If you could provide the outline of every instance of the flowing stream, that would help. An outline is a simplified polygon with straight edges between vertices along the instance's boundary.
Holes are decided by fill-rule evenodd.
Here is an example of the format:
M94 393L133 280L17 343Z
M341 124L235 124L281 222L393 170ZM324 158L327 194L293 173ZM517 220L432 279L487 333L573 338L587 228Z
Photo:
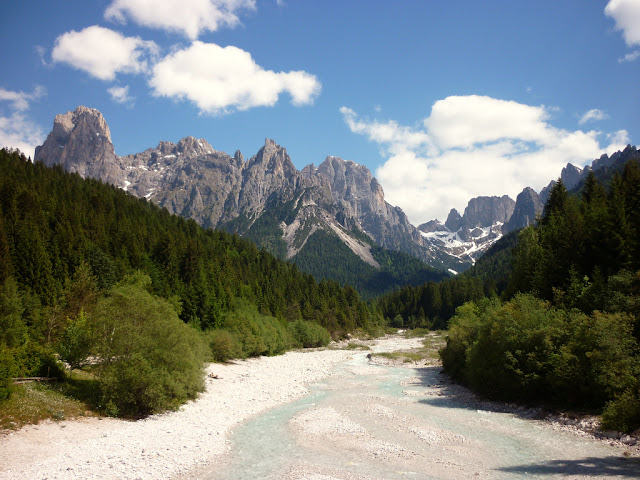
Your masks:
M640 478L640 465L637 459L624 458L619 449L598 441L554 429L548 424L508 414L479 409L459 395L460 389L443 383L438 367L427 367L419 369L370 365L366 352L357 351L348 361L338 365L336 374L311 388L311 393L298 401L271 410L238 427L233 435L230 459L208 479L240 480L244 479L339 480L386 479L456 479L479 478L487 479L620 478Z

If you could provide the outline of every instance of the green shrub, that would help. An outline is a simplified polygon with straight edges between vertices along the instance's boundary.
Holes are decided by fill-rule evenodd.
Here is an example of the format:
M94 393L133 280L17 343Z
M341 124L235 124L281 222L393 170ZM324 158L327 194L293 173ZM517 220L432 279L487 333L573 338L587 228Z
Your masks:
M640 405L637 392L640 375L640 361L637 355L638 345L633 335L634 318L626 314L593 312L590 316L576 310L569 311L552 308L548 303L526 294L518 296L503 305L496 301L487 301L460 306L451 322L446 347L440 352L445 371L454 379L466 383L476 391L496 399L511 401L540 401L562 406L598 409L605 407L604 420L606 424L619 429L637 428Z
M630 389L626 391L607 404L604 409L602 417L602 426L607 429L611 429L630 433L640 427L640 392L637 387L635 391Z
M319 324L299 319L289 323L288 328L296 346L306 348L320 347L328 345L331 340L331 338L328 331Z
M416 328L414 328L406 331L405 336L405 337L410 338L421 337L426 336L432 331L428 328L420 327Z
M64 378L64 369L53 353L48 347L29 341L19 348L13 349L13 355L16 363L19 367L17 372L17 376L26 377L48 377Z
M221 326L235 336L241 344L242 356L247 357L265 355L276 355L282 353L292 346L293 341L286 327L274 317L267 316L258 312L255 306L248 304L240 304L236 310L228 313L224 319Z
M62 334L61 338L58 343L57 349L61 358L69 364L71 369L80 367L89 355L91 348L91 342L88 322L87 317L81 309L78 316L73 320L69 324Z
M236 337L231 333L222 329L213 329L206 332L206 338L210 348L213 360L216 362L224 362L233 358L237 358L242 356L242 346Z
M467 303L456 309L456 316L451 320L449 332L446 339L446 346L439 352L443 363L443 367L449 376L462 383L468 384L467 359L468 350L478 338L480 329L483 327L484 322L482 318L486 311L497 307L498 304L496 300L490 302L486 300L477 304L471 302Z
M595 408L602 408L606 402L618 396L636 384L640 369L638 358L633 356L638 346L632 334L633 320L629 315L594 312L589 316L577 311L565 313L566 319L564 341L558 348L554 360L553 370L550 375L549 382L555 396L563 404L580 404Z
M545 302L528 295L519 295L505 305L488 308L483 315L483 324L478 333L477 339L470 347L467 353L467 377L472 388L487 395L504 400L535 400L548 398L549 392L547 377L553 366L553 358L563 332L563 318Z
M7 348L0 345L0 402L10 397L12 390L12 378L16 376L18 369L11 351Z
M170 303L152 295L146 290L151 282L148 276L138 274L127 278L110 290L108 296L99 301L94 314L89 320L95 355L103 361L97 371L102 394L102 406L108 413L131 416L144 415L175 408L188 399L192 398L203 389L203 364L206 357L206 346L201 333L181 321Z

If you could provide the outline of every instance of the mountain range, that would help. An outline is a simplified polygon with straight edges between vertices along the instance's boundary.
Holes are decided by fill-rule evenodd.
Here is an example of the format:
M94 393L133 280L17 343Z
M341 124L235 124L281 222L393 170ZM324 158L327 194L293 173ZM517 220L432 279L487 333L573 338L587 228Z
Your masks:
M34 160L50 166L59 165L84 177L97 178L166 208L169 212L193 219L205 227L225 229L248 238L280 257L299 263L312 273L331 277L331 252L342 252L341 263L347 257L374 276L383 273L387 281L390 272L407 263L407 254L437 269L448 269L454 273L464 270L504 234L532 223L542 209L551 184L539 194L527 187L513 200L507 196L477 197L470 200L462 215L452 208L445 223L433 220L415 228L402 210L386 202L382 187L365 166L330 155L317 168L313 163L298 171L284 148L271 139L266 139L264 146L248 160L237 150L233 156L214 149L206 140L187 137L176 143L161 141L158 146L133 155L118 156L115 152L107 122L98 110L80 106L76 110L55 116L53 129L42 146L37 147ZM630 147L609 157L605 155L583 170L569 164L562 170L561 177L568 188L577 185L590 169L609 168L624 158L638 155L635 147ZM424 272L404 281L417 282L425 280Z

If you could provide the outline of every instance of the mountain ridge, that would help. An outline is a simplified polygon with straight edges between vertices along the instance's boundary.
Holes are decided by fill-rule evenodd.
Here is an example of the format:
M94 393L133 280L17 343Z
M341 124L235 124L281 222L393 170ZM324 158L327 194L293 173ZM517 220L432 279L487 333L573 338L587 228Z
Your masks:
M456 209L451 209L444 224L435 218L418 226L423 236L435 246L471 265L504 235L532 224L541 213L546 202L551 189L557 182L553 180L538 193L530 187L525 187L514 201L507 196L477 197L470 199L462 216ZM640 154L635 146L628 145L623 151L619 151L609 156L604 154L583 169L569 163L562 170L559 177L569 191L577 189L585 180L589 172L593 171L596 175L604 175L611 169L621 168L628 160L640 158Z
M188 136L176 142L160 141L157 146L138 153L122 156L116 155L106 120L98 110L80 106L73 111L55 116L53 128L43 145L36 148L35 160L113 184L136 196L145 198L176 214L193 219L205 227L222 228L247 237L282 258L293 260L305 248L310 237L320 230L335 236L363 262L375 268L381 268L369 244L353 232L360 232L380 247L406 253L434 267L456 273L467 268L504 234L532 223L540 213L554 181L538 193L527 186L513 201L507 195L470 198L462 216L453 208L443 226L437 219L414 227L400 208L385 201L383 188L367 167L330 155L317 167L312 163L297 171L285 148L268 138L256 154L247 159L237 150L233 156L215 149L205 139ZM569 187L581 183L589 171L611 168L624 159L639 153L629 145L623 152L617 152L610 157L605 154L583 169L567 164L559 176Z
M280 257L293 260L305 246L310 236L321 230L336 236L362 261L376 268L382 268L372 252L371 244L353 233L361 232L376 245L388 249L404 252L432 265L459 264L458 260L431 248L401 210L387 203L381 186L366 167L330 155L316 168L312 163L298 172L285 148L268 138L256 154L247 159L237 150L233 156L214 149L206 140L188 136L175 143L161 140L157 146L138 153L122 156L115 155L107 122L98 110L80 106L76 110L55 116L53 129L43 144L37 148L34 160L49 166L56 165L85 177L97 178L157 204L172 213L193 219L205 227L220 228L245 236Z

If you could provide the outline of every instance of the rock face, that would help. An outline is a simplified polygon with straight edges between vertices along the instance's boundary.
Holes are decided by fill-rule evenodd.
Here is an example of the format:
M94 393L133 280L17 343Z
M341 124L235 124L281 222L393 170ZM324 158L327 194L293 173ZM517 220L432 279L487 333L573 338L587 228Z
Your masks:
M477 227L488 227L499 223L503 224L509 220L514 210L515 202L506 195L499 197L495 196L489 197L484 196L473 198L468 203L463 216L464 226L470 229Z
M402 210L387 203L381 186L366 167L330 155L318 168L311 164L298 172L285 149L269 138L255 156L246 161L238 150L233 156L215 150L206 140L187 137L176 143L161 141L158 146L137 154L120 157L115 154L106 120L99 111L81 106L72 112L56 116L53 129L43 145L37 148L35 159L49 165L59 165L84 177L98 178L155 203L176 214L193 219L205 227L224 228L249 237L270 247L265 237L277 230L275 241L286 245L286 257L293 257L305 246L307 239L319 229L335 234L362 260L374 266L378 266L371 253L371 246L353 231L363 232L381 247L403 251L438 266L461 264L457 259L432 249L431 245L409 221ZM259 224L259 234L251 231Z
M504 232L507 233L520 228L523 228L535 222L537 216L542 213L544 205L541 201L539 195L532 189L527 187L516 197L515 207L510 219L505 223Z
M464 222L462 217L455 208L450 210L449 214L445 223L445 227L451 231L455 231L459 230L462 226Z
M55 117L53 129L42 146L36 148L34 161L42 161L47 165L61 165L70 172L76 172L85 177L101 178L114 184L122 174L118 167L109 129L103 115L97 110L81 106L74 111L64 114L60 114Z
M562 169L560 177L568 190L570 190L577 186L582 178L583 170L571 164L567 164L567 166Z

